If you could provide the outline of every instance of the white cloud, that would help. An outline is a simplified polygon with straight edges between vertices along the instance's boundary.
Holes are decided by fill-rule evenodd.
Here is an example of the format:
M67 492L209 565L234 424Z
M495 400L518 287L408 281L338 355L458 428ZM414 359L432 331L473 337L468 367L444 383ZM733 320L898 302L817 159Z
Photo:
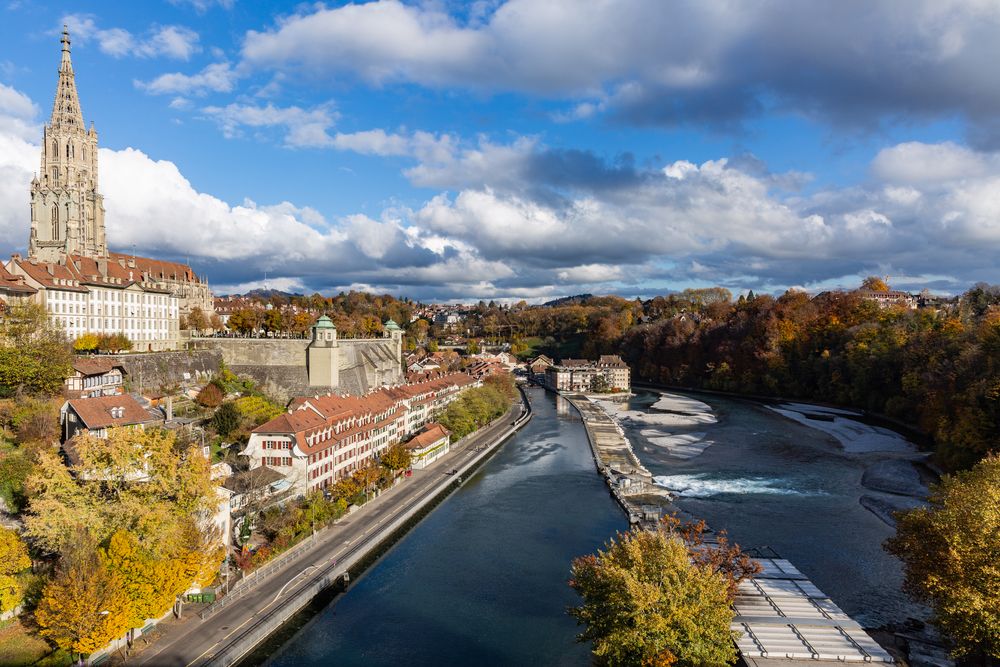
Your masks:
M592 163L592 155L572 154L591 171L583 171L565 155L554 163L538 159L549 151L536 140L504 147L482 142L463 148L452 138L405 132L354 136L347 149L427 157L438 162L441 183L462 182L455 195L439 194L415 210L393 208L374 215L353 215L335 220L289 201L265 206L249 200L234 204L194 188L172 161L156 160L136 149L100 150L102 190L106 196L108 234L112 247L189 260L216 282L238 286L258 279L264 271L309 288L362 284L416 296L534 297L612 289L640 281L701 281L748 287L819 284L847 275L872 272L931 277L955 285L980 280L1000 281L994 252L1000 241L1000 157L951 144L904 144L885 150L873 162L868 183L785 197L775 183L782 180L747 158L710 160L697 164L681 160L620 179L620 172ZM0 238L7 239L6 250L25 246L28 232L27 189L38 162L38 107L19 91L0 85ZM302 142L319 132L336 148L331 117L262 106L239 115L238 129L298 128ZM936 179L903 167L916 155L935 159ZM500 164L514 173L495 180L487 178ZM565 170L579 174L578 180L565 180ZM556 168L554 174L538 169L538 163ZM598 182L612 178L614 188Z
M135 81L135 86L152 94L172 94L202 96L210 92L227 93L233 90L239 75L228 62L211 63L197 73L192 75L180 73L169 73L163 74L148 82Z
M128 55L146 58L163 57L186 60L201 50L198 33L187 27L174 25L152 26L143 36L136 36L126 29L120 28L100 28L93 16L86 14L68 14L63 17L62 23L68 26L73 42L84 44L94 39L103 53L118 58Z
M322 82L353 77L377 86L400 81L435 87L461 87L493 92L518 91L572 100L570 108L556 117L566 121L611 111L634 123L671 125L692 121L728 127L766 108L790 109L842 123L876 126L880 118L902 115L920 120L962 114L975 123L990 121L1000 113L1000 97L992 72L1000 58L1000 4L978 0L912 0L903 13L891 2L816 5L789 0L761 3L733 3L726 0L680 3L651 0L604 0L588 3L584 12L577 0L508 0L471 13L465 22L448 13L449 2L378 1L341 6L307 5L279 21L273 29L247 32L242 51L244 62L253 68L303 72Z
M281 128L285 131L284 144L293 147L331 147L334 141L327 131L334 124L337 114L330 104L317 106L311 109L304 109L296 106L286 107L278 107L272 104L260 106L233 103L223 107L206 107L202 111L220 125L226 138L239 137L244 128Z
M190 5L198 14L203 14L216 5L227 10L231 10L235 5L235 0L169 0L172 4L180 6L185 5Z

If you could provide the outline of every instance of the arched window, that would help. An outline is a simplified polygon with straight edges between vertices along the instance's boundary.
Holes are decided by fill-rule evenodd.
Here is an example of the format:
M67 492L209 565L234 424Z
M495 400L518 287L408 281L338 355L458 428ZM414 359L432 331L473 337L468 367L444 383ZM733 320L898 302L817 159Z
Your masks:
M60 231L59 226L59 209L58 204L54 204L52 208L51 221L51 228L52 232L51 235L53 240L58 240Z
M59 154L58 143L56 140L53 140L52 147L52 151L51 155L57 158Z
M71 143L67 141L66 150L66 158L70 158L71 156Z

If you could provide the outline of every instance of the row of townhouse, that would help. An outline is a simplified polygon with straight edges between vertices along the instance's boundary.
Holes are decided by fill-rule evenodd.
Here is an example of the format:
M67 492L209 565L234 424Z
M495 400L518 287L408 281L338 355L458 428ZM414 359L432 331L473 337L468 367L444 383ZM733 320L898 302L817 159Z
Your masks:
M297 494L327 487L374 460L390 447L418 431L466 389L480 385L480 381L464 373L455 373L411 384L383 388L362 396L342 396L334 394L296 398L290 404L287 412L254 429L242 454L249 458L251 468L266 466L283 474Z

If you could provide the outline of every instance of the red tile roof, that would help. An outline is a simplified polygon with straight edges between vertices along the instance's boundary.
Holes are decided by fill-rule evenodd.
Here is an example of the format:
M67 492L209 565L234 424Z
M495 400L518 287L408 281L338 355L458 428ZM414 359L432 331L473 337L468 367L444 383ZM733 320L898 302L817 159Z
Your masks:
M450 435L450 431L440 424L435 422L430 422L421 431L405 444L406 447L412 449L421 449L431 445Z
M25 295L35 294L37 290L23 283L23 277L19 276L15 276L8 271L1 263L0 266L0 291Z
M69 406L78 416L85 427L92 430L102 428L150 423L158 420L148 412L129 394L76 399L68 401ZM112 408L122 408L122 417L112 417Z
M325 448L336 442L344 440L360 432L377 428L397 418L404 409L403 402L422 402L427 397L432 397L443 390L464 387L477 381L463 372L449 375L418 383L384 388L362 396L329 394L317 396L296 398L290 403L289 411L254 429L253 433L293 435L302 451L309 453Z

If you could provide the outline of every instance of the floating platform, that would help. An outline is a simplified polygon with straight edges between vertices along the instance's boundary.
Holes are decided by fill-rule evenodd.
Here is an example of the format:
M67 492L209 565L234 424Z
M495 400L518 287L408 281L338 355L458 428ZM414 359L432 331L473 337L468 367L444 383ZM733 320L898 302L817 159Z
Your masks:
M787 560L779 558L755 558L763 568L760 573L740 584L734 604L736 615L731 626L739 635L737 646L744 661L751 667L793 667L834 662L894 664L894 660L858 623L854 621Z

